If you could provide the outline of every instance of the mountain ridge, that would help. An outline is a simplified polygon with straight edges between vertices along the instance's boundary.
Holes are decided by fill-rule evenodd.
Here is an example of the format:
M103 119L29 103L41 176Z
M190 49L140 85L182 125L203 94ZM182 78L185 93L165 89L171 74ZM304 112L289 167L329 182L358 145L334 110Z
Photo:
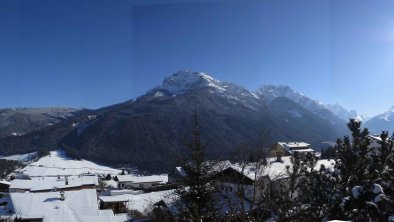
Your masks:
M156 172L163 170L170 170L186 150L184 144L190 137L193 127L194 106L198 113L204 140L211 141L210 148L207 153L210 158L216 158L220 155L224 158L231 158L236 149L245 144L255 147L266 148L276 141L302 140L310 143L318 149L323 141L333 141L347 133L345 121L336 116L319 102L294 91L289 87L271 87L270 92L265 94L264 90L256 91L251 91L237 84L219 81L205 73L188 71L180 71L164 79L162 84L148 91L135 100L106 107L96 110L90 110L78 116L73 116L46 128L23 135L17 138L11 137L0 139L0 154L7 154L11 152L29 152L41 149L62 148L70 155L76 158L82 158L110 164L122 164L131 163L145 170ZM264 132L269 132L263 146L259 141Z

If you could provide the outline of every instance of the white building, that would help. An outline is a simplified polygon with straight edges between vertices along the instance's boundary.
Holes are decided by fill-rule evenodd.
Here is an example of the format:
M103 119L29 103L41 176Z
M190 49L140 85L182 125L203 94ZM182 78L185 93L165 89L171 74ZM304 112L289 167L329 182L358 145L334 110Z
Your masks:
M297 152L301 154L301 155L305 155L309 153L315 155L315 150L311 148L310 144L303 142L278 142L272 146L270 153L270 157L275 157L279 160L284 156L290 156Z
M115 178L116 181L118 181L118 188L121 189L128 189L139 188L141 189L146 188L150 188L154 186L165 184L168 182L168 174L164 174L160 175L145 176L125 175L117 175Z
M120 217L114 216L112 210L99 210L96 190L92 189L85 190L72 191L58 192L54 192L32 193L28 192L24 193L11 193L11 198L15 213L15 217L17 221L31 221L54 222L93 222L91 221L100 222L116 222L125 221L125 217Z
M30 179L16 179L12 181L9 190L10 193L18 192L22 192L22 193L27 191L32 192L44 192L55 191L55 190L59 191L89 189L95 189L98 185L98 180L97 176L74 176L72 177L34 177Z

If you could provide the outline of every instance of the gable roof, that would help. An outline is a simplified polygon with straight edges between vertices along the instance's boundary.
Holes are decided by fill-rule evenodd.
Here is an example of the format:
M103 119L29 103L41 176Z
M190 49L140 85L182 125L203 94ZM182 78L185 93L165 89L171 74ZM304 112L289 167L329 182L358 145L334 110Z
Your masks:
M267 165L259 165L259 163L250 163L246 165L234 164L230 167L233 169L244 175L253 181L256 179L260 179L263 177L268 177L271 181L286 178L289 176L287 172L287 167L292 166L291 158L290 156L282 157L281 162L277 161L277 158L269 158ZM333 166L334 160L327 160L318 160L314 169L316 170L320 169L321 165L325 165L326 169L331 169Z
M11 182L10 189L20 189L33 191L50 190L57 188L69 188L85 186L89 185L96 186L98 185L98 180L97 176L83 176L79 177L67 177L68 185L66 185L66 181L64 177L60 178L54 177L43 177L33 178L29 180L20 179L16 179Z
M115 217L111 210L99 210L97 201L96 190L92 189L85 189L87 190L69 191L64 191L65 201L60 200L60 192L55 192L33 193L28 192L22 193L10 193L11 198L17 218L22 218L26 219L31 218L42 218L44 222L83 222L98 221L115 222L122 221L120 217Z

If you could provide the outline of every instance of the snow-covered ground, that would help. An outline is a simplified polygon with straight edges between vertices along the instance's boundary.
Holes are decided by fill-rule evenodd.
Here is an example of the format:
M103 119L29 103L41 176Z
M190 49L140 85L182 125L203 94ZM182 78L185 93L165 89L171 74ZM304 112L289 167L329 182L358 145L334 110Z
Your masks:
M125 195L129 198L129 202L127 204L127 208L131 210L138 210L138 211L143 213L150 209L153 205L161 200L163 200L167 203L173 203L175 197L174 190L168 190L164 191L154 192L140 194L138 195L127 194Z
M31 177L57 176L71 175L92 174L100 174L104 175L109 174L117 174L121 173L121 170L99 165L90 161L86 160L74 160L67 157L63 151L51 151L49 155L41 158L38 161L31 163L21 170L19 172Z
M166 202L165 203L170 205L174 202L175 198L174 190L165 190L167 191L162 191L146 193L123 194L116 195L110 196L99 196L100 199L107 202L118 201L126 201L127 203L127 208L130 210L136 210L144 214L149 212L152 210L153 204L154 204L162 200Z
M0 157L0 159L11 160L13 160L21 162L29 162L33 160L37 155L37 152L33 152L31 153L23 154L19 154L15 155L7 156Z

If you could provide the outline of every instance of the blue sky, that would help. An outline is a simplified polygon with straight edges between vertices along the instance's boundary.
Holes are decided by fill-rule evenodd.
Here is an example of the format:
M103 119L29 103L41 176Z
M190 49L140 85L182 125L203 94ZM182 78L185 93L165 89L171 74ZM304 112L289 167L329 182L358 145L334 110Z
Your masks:
M97 108L135 98L157 85L167 76L181 69L207 72L218 79L238 83L250 89L255 89L264 84L283 84L325 103L338 103L349 109L355 109L362 114L373 115L383 112L393 105L394 86L394 1L274 1L268 0L252 1L213 0L209 1L109 0L0 0L0 107L20 107L67 106Z

